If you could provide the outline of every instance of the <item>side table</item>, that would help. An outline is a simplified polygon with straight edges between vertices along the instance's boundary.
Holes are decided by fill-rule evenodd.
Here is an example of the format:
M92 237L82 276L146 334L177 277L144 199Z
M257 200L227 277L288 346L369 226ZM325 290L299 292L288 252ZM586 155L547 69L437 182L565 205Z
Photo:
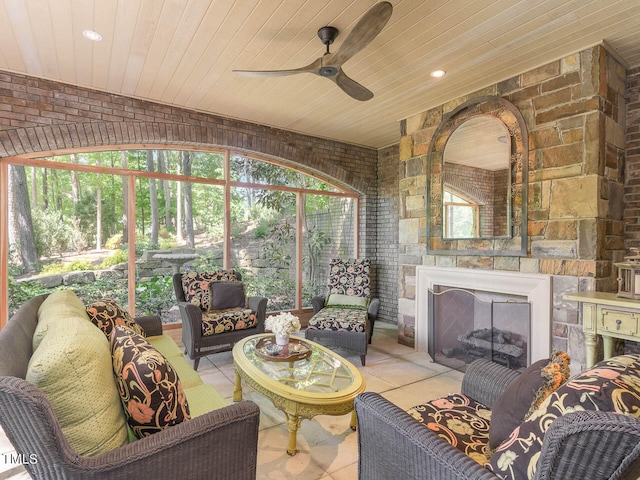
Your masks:
M585 336L586 358L587 368L592 367L596 362L596 336L600 335L603 339L604 359L611 358L614 354L614 338L635 341L640 341L640 301L618 297L615 293L593 292L581 292L570 294L564 294L563 299L581 302L583 329Z

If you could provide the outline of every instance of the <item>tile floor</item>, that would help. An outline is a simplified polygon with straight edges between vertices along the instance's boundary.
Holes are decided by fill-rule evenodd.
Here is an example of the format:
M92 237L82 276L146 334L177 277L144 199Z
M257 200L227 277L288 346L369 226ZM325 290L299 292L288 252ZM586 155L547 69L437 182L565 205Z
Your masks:
M257 476L258 480L302 479L309 480L357 480L357 433L349 429L350 414L339 417L319 416L311 420L304 420L298 432L298 454L292 457L285 453L288 433L282 412L276 409L268 400L244 386L243 391L244 398L255 401L261 408ZM361 367L359 357L344 351L337 352L359 367L367 382L367 391L377 392L404 409L434 398L459 391L462 378L461 373L431 362L425 353L416 353L413 349L397 343L397 326L380 322L376 327L367 357L367 367ZM225 398L232 402L235 377L231 352L223 352L202 359L198 370L203 380L218 389ZM19 466L13 465L6 459L12 448L0 429L0 480L30 478Z

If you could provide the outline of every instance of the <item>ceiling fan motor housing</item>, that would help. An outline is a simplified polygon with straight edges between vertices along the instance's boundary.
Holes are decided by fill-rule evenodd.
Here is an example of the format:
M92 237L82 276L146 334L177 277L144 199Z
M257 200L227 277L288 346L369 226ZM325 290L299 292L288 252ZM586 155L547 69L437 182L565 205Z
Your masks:
M336 27L326 26L319 29L317 33L323 44L327 46L331 45L340 32Z

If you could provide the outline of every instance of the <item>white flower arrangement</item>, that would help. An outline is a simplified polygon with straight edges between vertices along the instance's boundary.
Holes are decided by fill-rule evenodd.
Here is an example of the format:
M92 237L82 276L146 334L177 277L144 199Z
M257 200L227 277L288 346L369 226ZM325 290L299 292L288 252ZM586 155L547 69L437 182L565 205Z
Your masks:
M268 317L265 321L265 328L272 331L277 337L288 337L292 332L300 330L301 326L299 319L289 312L284 312L279 314Z

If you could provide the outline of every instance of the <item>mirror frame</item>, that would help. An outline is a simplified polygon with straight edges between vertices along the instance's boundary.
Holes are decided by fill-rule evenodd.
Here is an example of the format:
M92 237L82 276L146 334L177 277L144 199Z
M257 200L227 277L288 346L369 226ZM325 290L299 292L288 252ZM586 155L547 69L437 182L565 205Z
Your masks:
M527 233L528 166L529 162L528 132L524 118L516 106L501 97L483 96L466 101L447 114L436 129L430 143L426 158L427 172L426 204L427 208L426 229L427 254L446 255L522 256L526 256L528 244ZM510 162L511 178L509 190L511 194L509 207L511 231L508 236L501 237L458 239L447 239L443 237L443 208L442 204L443 190L444 152L449 138L456 128L469 119L480 115L494 117L503 123L509 133L511 149Z

